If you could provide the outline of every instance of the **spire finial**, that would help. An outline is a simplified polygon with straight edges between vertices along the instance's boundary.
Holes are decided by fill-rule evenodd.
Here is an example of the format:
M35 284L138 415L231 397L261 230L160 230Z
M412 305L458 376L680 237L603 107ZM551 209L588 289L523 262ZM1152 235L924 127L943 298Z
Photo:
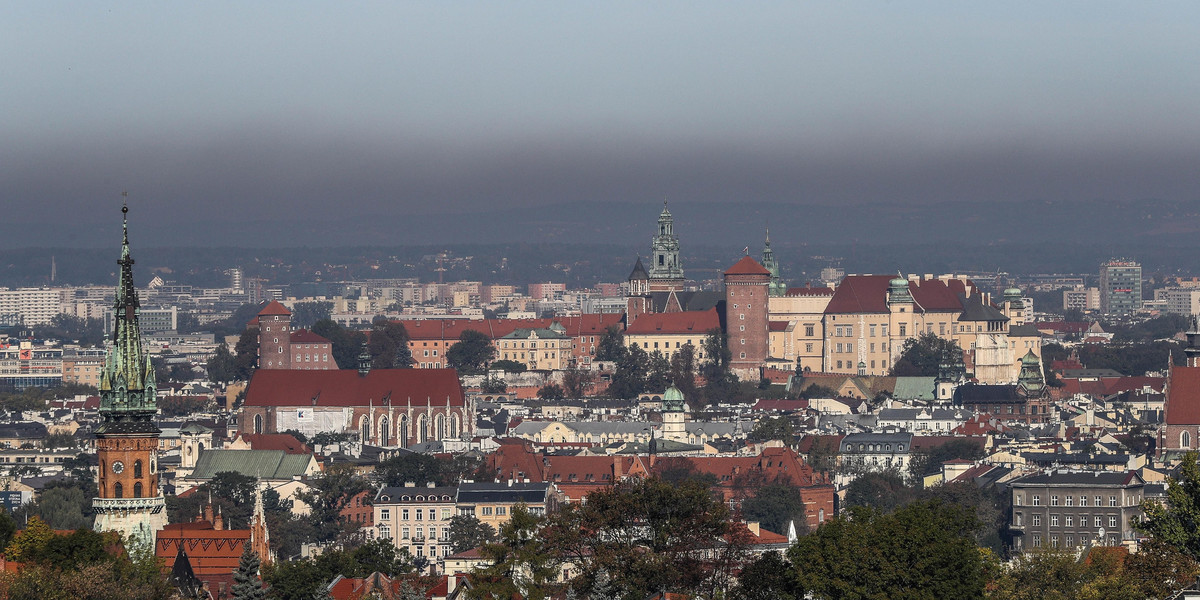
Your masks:
M768 247L770 244L769 227L769 226L765 228L765 242Z
M123 202L122 210L123 230L123 243L128 246L128 239L127 216L128 211L127 200L128 194L127 190L122 192Z

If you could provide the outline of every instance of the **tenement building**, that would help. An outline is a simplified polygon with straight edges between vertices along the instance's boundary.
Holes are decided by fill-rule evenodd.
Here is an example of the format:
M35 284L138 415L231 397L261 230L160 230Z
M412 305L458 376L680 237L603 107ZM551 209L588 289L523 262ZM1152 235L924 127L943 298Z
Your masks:
M1010 482L1012 498L1012 520L1009 528L1013 535L1012 549L1017 552L1045 547L1070 549L1097 545L1114 546L1134 542L1137 537L1132 524L1144 514L1141 508L1144 482L1136 472L1107 472L1101 471L1079 472L1053 471L1019 478Z

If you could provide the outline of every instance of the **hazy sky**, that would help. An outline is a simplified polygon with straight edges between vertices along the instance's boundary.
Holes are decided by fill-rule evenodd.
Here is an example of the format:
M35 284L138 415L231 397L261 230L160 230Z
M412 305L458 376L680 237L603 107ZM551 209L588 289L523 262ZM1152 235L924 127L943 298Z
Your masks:
M315 217L469 210L478 206L614 200L691 202L748 199L802 203L1137 199L1197 200L1200 188L1200 2L488 2L1 2L0 15L0 204L9 223L92 219L125 189L157 221L260 218L278 212Z

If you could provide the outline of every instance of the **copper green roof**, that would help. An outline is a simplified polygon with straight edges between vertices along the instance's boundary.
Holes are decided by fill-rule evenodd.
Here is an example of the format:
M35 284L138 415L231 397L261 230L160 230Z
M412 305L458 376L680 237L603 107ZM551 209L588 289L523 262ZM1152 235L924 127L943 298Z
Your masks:
M311 454L287 454L281 450L206 450L201 451L191 477L197 479L210 479L220 472L234 472L262 479L290 479L305 475L312 459Z

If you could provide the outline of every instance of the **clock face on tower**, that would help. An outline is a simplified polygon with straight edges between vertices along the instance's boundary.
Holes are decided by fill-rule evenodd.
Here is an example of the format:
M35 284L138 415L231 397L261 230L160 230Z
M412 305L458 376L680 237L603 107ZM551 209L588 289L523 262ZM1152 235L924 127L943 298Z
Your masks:
M115 461L112 465L112 471L114 474L118 474L122 473L124 469L124 464L120 461Z

